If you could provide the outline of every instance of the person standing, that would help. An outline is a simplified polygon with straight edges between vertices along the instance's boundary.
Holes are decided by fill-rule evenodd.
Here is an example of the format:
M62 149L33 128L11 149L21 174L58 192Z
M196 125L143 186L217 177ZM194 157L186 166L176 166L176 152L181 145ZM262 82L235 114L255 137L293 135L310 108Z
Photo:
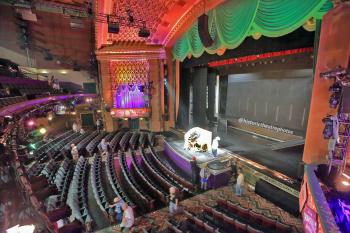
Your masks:
M102 129L102 121L99 117L96 122L96 127L99 133Z
M213 140L212 145L212 153L215 158L217 155L217 154L219 143L218 141L220 140L220 137L217 137Z
M116 223L119 224L122 222L123 216L122 207L124 203L123 199L119 197L115 197L113 201L115 202L111 205L109 205L110 208L114 208L114 210L116 214Z
M244 182L244 176L242 172L242 170L240 167L238 170L238 175L236 185L236 194L237 196L241 196L243 192Z
M228 164L228 168L229 166L231 170L231 174L234 181L236 181L238 175L237 173L238 159L237 158L229 160Z
M178 204L178 199L176 193L176 188L174 187L170 187L169 192L169 206L168 210L170 215L173 215L176 210L177 210Z
M121 224L120 223L121 231L122 233L126 233L130 232L130 230L134 223L134 216L133 209L126 203L122 204L123 216Z
M75 144L71 144L71 153L73 161L77 162L79 158L79 152Z
M100 144L102 152L107 153L108 152L109 142L108 142L104 139L102 139L101 142L101 144Z
M78 131L78 126L76 122L73 122L72 129L76 134Z
M210 173L207 167L206 168L206 164L201 170L200 172L201 182L201 189L203 190L207 190L209 175L210 177Z

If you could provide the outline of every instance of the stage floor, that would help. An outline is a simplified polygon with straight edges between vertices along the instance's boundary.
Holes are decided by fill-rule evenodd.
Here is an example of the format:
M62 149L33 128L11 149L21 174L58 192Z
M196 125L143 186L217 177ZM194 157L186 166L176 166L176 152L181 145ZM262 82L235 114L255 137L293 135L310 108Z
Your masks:
M191 160L193 156L195 156L198 164L205 163L207 162L216 160L221 158L226 155L226 151L222 149L219 148L217 157L214 157L211 152L196 152L188 150L187 150L183 148L184 144L183 140L177 140L175 141L167 141L168 144L175 150L185 158L188 160Z
M293 179L297 179L298 175L298 168L302 160L302 148L292 149L287 149L275 151L271 149L270 144L275 143L276 141L257 136L256 135L239 130L231 128L229 128L227 133L223 132L216 133L215 129L212 130L214 137L218 135L221 139L219 142L219 147L226 150L250 160L267 167L270 169L277 171ZM179 139L180 138L175 139L174 137L167 137L168 142L183 140L183 138ZM180 148L181 150L183 145L182 144Z
M272 150L269 145L276 142L276 141L264 138L248 133L239 130L233 129L228 129L227 133L218 132L221 139L219 146L230 151L267 167L271 169L275 170L292 178L296 179L298 176L298 168L302 160L302 149L299 148L295 149L287 149L276 151Z

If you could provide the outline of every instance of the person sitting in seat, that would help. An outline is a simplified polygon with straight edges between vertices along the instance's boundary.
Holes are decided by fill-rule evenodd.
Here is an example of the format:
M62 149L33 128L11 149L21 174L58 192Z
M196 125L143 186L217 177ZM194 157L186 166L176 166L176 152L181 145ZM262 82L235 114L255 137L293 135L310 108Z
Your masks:
M111 205L108 206L111 208L115 207L114 208L114 210L116 214L116 223L119 224L122 222L123 216L122 207L124 203L123 199L119 197L115 197L113 201L115 202Z
M122 221L120 225L121 231L122 233L126 233L130 232L130 230L134 223L134 216L133 209L126 203L125 203L122 205L123 215Z

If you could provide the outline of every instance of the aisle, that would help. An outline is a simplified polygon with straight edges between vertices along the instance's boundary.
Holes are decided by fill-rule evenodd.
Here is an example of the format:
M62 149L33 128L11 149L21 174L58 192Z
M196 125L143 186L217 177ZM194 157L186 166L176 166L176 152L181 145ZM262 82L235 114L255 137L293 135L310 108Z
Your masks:
M94 233L96 231L110 226L109 221L104 215L97 204L96 200L95 200L92 188L90 173L89 171L88 188L88 206L89 212L93 220L93 229Z

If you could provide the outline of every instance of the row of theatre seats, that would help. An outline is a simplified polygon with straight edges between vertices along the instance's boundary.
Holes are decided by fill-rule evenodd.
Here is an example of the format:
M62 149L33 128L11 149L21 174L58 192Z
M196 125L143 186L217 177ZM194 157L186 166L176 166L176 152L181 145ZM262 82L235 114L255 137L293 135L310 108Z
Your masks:
M40 97L45 95L46 97L49 93L54 94L58 91L53 90L49 85L47 81L43 81L26 78L15 78L3 76L0 76L0 108L19 103L33 98Z
M202 212L196 215L185 210L186 220L180 224L170 220L167 224L169 225L167 232L187 232L220 233L218 232L227 233L290 233L292 230L291 226L287 225L276 220L265 216L250 209L245 208L236 203L222 199L219 199L216 206L205 205Z
M107 219L108 218L110 211L114 211L109 207L109 204L107 200L107 196L102 186L102 180L101 176L102 162L101 157L97 154L95 154L93 158L90 172L92 188L94 197L100 209Z
M88 208L87 202L88 172L89 165L87 159L81 156L76 163L74 172L72 180L68 192L67 203L71 209L73 218L78 220L83 223L89 228L92 223L92 219L89 213Z
M15 96L13 97L4 97L0 98L0 108L1 108L11 105L16 104L20 102L26 101L28 99L24 96Z
M72 213L70 208L65 204L64 192L67 193L71 178L69 178L70 171L72 164L67 160L61 161L61 163L53 164L53 163L42 164L45 170L38 172L38 174L44 174L39 176L30 175L24 165L20 162L20 158L17 153L18 150L17 145L17 129L12 131L11 147L14 153L15 161L15 166L17 183L21 186L21 190L23 190L23 194L27 200L36 211L34 214L43 220L47 228L55 232L61 233L70 232L70 229L84 229L79 223L74 221L57 230L55 222L63 218L69 217ZM55 171L54 165L60 166L55 173L54 179L49 180L45 174L51 174L54 169ZM46 202L50 197L54 197L51 202ZM54 208L49 209L47 204L49 204Z
M139 200L140 204L141 205L138 206L147 208L149 210L153 210L154 208L154 204L155 200L149 195L145 192L145 190L138 185L137 181L136 181L131 173L126 161L125 153L119 150L118 155L119 161L123 176L124 179L120 180L125 180L125 184L124 186L130 191L128 192L134 195L135 199Z
M50 86L49 86L47 81L33 80L35 79L25 78L15 78L3 76L0 76L0 88L3 89L10 89L11 93L15 94L28 95L36 95L41 94L47 92L51 92L53 91Z
M57 195L55 207L60 208L70 207L71 211L70 217L80 222L86 228L90 229L94 220L91 215L92 209L88 209L88 185L91 185L92 194L100 210L108 217L111 212L108 201L115 197L120 197L133 208L142 212L155 209L155 200L160 200L163 205L167 203L169 187L176 186L183 196L192 193L174 176L178 176L167 166L167 170L160 168L155 156L155 152L150 149L154 146L155 136L148 132L132 132L124 130L110 133L94 131L83 135L69 131L59 135L48 143L41 146L34 154L36 162L26 170L28 178L45 178L45 183L50 187L54 186L55 190L53 194ZM70 144L76 143L81 156L75 165L69 158ZM100 143L103 138L110 142L110 151L105 162L102 161ZM106 175L106 181L114 195L108 197L102 181L102 168ZM45 201L44 196L31 201L36 204ZM93 155L91 168L85 156ZM34 183L28 183L39 189L44 189L42 185L38 186ZM42 212L47 217L50 221L50 213ZM146 153L145 149L152 153ZM116 157L119 161L114 161ZM91 182L88 182L89 176Z
M132 166L133 166L135 173L138 178L136 178L138 182L144 184L144 186L142 186L146 189L146 193L147 192L153 193L157 200L160 200L163 204L167 204L168 199L168 195L157 182L153 181L146 173L139 164L143 161L138 160L134 151L130 150Z

